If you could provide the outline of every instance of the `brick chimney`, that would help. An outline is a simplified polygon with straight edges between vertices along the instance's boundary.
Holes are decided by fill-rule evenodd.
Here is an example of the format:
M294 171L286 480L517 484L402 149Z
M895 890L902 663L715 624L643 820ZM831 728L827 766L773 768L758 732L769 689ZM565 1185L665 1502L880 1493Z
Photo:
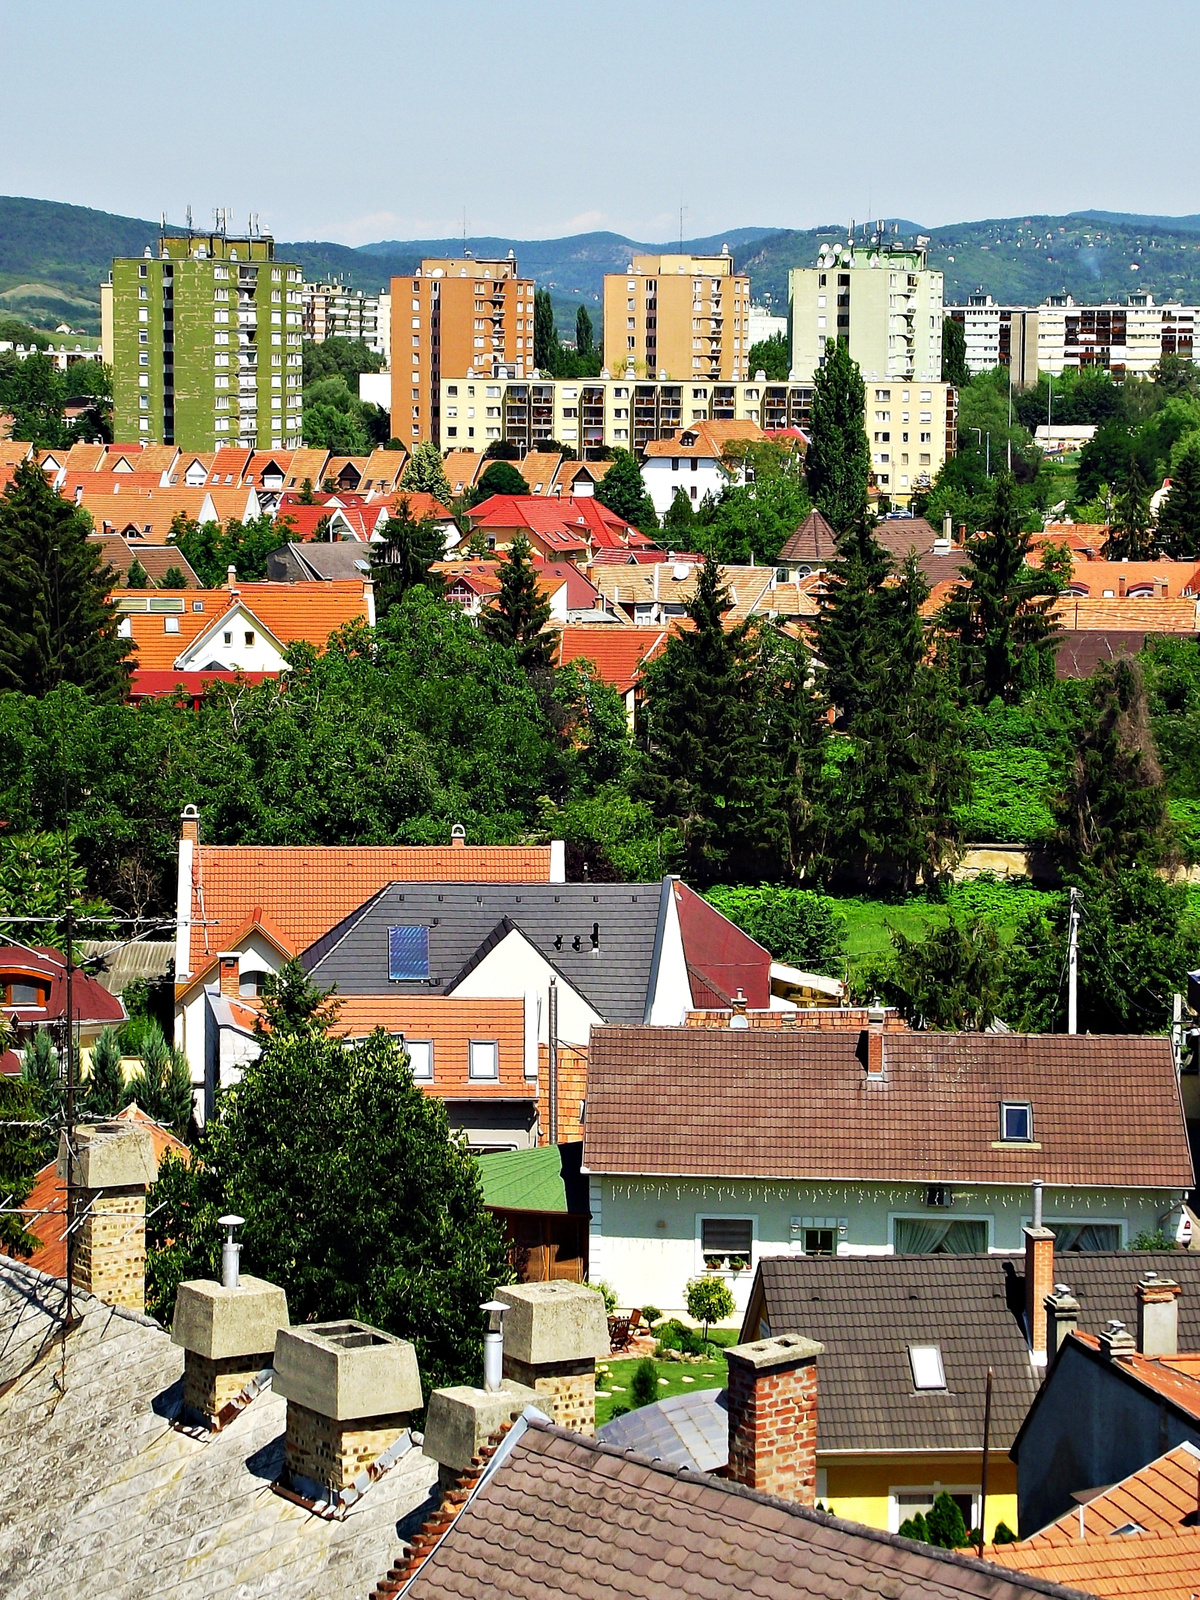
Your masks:
M199 813L195 805L186 805L182 811L180 825L180 840L188 842L194 847L199 843Z
M158 1172L149 1129L130 1122L113 1120L73 1129L74 1156L69 1165L66 1133L60 1135L57 1169L59 1178L75 1186L75 1217L81 1220L76 1237L72 1276L74 1285L111 1305L143 1313L145 1308L145 1197Z
M1079 1310L1078 1302L1065 1284L1055 1284L1053 1293L1045 1297L1043 1304L1046 1322L1046 1347L1047 1366L1051 1366L1067 1338L1077 1329Z
M1025 1328L1032 1363L1036 1366L1045 1366L1047 1357L1046 1318L1045 1300L1054 1287L1054 1233L1042 1225L1043 1183L1036 1178L1031 1185L1033 1210L1032 1225L1023 1229L1025 1244Z
M231 1419L229 1409L272 1363L277 1332L289 1325L285 1290L255 1277L240 1275L235 1287L207 1280L190 1280L179 1285L172 1329L172 1341L185 1350L184 1416L215 1431Z
M1154 586L1156 596L1160 598L1168 598L1168 582L1167 577L1156 577Z
M236 952L223 952L218 955L219 979L219 990L223 997L237 1000L240 995L240 954Z
M875 1001L868 1009L868 1024L863 1036L865 1045L867 1080L882 1081L884 1077L884 1030L887 1010L880 1004Z
M1123 572L1118 575L1118 598L1127 598L1127 581L1126 576Z
M237 582L237 573L236 566L231 563L227 566L227 587L232 590Z
M509 1307L504 1319L503 1377L534 1391L539 1405L559 1426L590 1436L595 1432L595 1371L597 1358L606 1358L611 1348L603 1296L586 1285L560 1280L504 1286L496 1290L497 1299Z
M423 1405L415 1350L411 1344L361 1322L349 1320L280 1328L275 1340L273 1389L288 1401L282 1486L307 1500L344 1505L350 1503L366 1486L364 1474L406 1441L412 1414Z
M1137 1337L1137 1348L1145 1356L1172 1356L1178 1354L1178 1300L1181 1290L1178 1282L1149 1271L1142 1276L1137 1285L1138 1314Z
M817 1357L823 1353L824 1345L791 1333L739 1346L727 1350L729 1456L727 1476L738 1484L812 1506L816 1497L817 1404Z

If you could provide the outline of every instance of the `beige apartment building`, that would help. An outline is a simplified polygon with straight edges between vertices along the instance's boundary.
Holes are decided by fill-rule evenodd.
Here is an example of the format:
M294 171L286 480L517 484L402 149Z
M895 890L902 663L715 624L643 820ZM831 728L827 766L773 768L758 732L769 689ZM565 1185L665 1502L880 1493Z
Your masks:
M1022 389L1036 384L1038 371L1038 311L1031 308L997 304L992 296L982 292L968 297L966 305L946 307L946 315L963 327L967 370L972 374L989 372L998 366L1008 368L1013 386Z
M824 362L827 344L836 339L847 344L867 383L877 380L924 383L941 381L943 274L927 268L925 246L893 243L880 230L869 243L825 244L814 268L794 268L789 274L789 314L792 378L810 383Z
M749 277L735 274L733 260L726 247L720 255L702 257L684 254L634 256L625 274L605 274L603 301L603 347L605 367L614 372L632 369L635 376L679 381L689 377L736 382L750 377L748 359L751 345Z
M765 432L809 427L812 383L675 381L613 377L606 373L598 377L581 380L494 378L443 379L440 394L443 448L478 451L503 438L525 453L552 439L572 447L582 459L595 459L602 447L628 449L640 453L655 439L667 438L700 421L753 421ZM872 468L878 490L901 506L931 485L947 456L955 453L957 434L957 390L939 381L919 384L867 382L864 422L872 450Z
M504 260L486 260L470 257L423 260L413 275L393 278L390 285L391 434L410 446L430 439L446 448L456 437L443 435L440 414L442 380L484 378L503 370L519 378L532 371L534 355L534 281L519 279L512 253Z
M1200 308L1178 304L1157 305L1149 293L1128 294L1124 304L1079 305L1069 294L1051 296L1037 308L1037 368L1057 376L1068 368L1099 368L1110 371L1116 379L1127 375L1148 376L1164 355L1171 354L1195 361L1195 331Z

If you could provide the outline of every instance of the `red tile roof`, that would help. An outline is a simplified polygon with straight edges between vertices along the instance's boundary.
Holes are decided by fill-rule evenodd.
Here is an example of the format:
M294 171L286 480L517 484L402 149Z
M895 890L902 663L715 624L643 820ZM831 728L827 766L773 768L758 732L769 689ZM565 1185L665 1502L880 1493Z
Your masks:
M453 521L453 512L428 492L399 489L384 501L390 513L397 513L403 502L407 502L409 515L418 520L426 518L442 522Z
M670 632L665 628L640 628L602 624L594 626L567 625L558 632L559 665L564 666L575 660L586 659L593 663L601 679L623 694L633 687L644 665L663 649Z
M190 970L197 971L208 956L220 952L259 906L269 915L294 952L300 952L390 882L441 882L546 883L550 881L550 846L199 846L193 870Z
M237 604L252 614L261 627L283 646L304 641L323 648L331 633L353 621L369 619L362 581L331 581L319 584L247 583L238 585L235 590L155 591L155 596L182 596L185 609L171 618L179 624L178 632L166 632L164 614L141 612L127 612L137 650L136 665L139 670L172 671L180 658Z
M1179 599L1151 597L1130 599L1078 598L1064 594L1052 607L1051 614L1063 630L1140 631L1158 633L1197 633L1197 602L1195 598Z
M54 948L7 944L0 948L0 973L24 974L37 979L48 992L45 1006L2 1007L3 1015L25 1027L34 1027L60 1021L66 1017L66 969L64 956ZM76 1023L83 1025L119 1024L127 1018L120 998L110 993L95 979L77 968L72 979L72 1008ZM4 1059L6 1063L14 1058L10 1051Z
M339 1015L333 1033L359 1039L379 1026L389 1033L432 1042L432 1081L420 1081L423 1092L441 1099L536 1099L538 1081L524 1077L525 1005L523 998L414 997L387 995L341 997ZM496 1041L499 1077L491 1081L469 1078L469 1045L471 1041Z
M1129 1036L1046 1036L916 1033L883 1034L883 1079L868 1083L864 1060L865 1038L839 1029L800 1033L609 1026L592 1030L585 1163L596 1172L908 1182L963 1182L1027 1185L1035 1176L1052 1185L1186 1189L1194 1182L1169 1040ZM1036 1146L999 1144L999 1103L1012 1099L1032 1102Z

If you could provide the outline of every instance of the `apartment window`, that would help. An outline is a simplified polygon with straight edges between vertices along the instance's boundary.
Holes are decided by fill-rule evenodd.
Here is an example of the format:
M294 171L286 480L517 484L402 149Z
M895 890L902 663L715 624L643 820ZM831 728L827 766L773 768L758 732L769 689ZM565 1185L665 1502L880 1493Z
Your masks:
M458 385L449 385L447 388L447 395L451 397L457 397L458 393Z
M1033 1141L1033 1124L1032 1105L1028 1102L1002 1102L1000 1108L1001 1130L1000 1136L1003 1141L1010 1142L1027 1143Z
M893 1220L893 1248L896 1255L949 1254L954 1255L986 1253L988 1248L988 1226L985 1220L965 1219L946 1220L930 1217L911 1218L899 1217Z
M498 1076L498 1049L495 1041L471 1041L469 1047L469 1075L470 1079L495 1080Z
M808 1228L803 1231L803 1244L804 1254L810 1256L825 1256L832 1257L835 1253L835 1229L831 1228Z
M818 276L818 281L819 287L824 288L827 284L827 275L821 272Z
M891 395L890 389L876 389L875 394L875 398L876 402L886 402L890 401Z
M139 365L144 366L148 366L148 351L143 351L139 353Z
M940 1347L935 1344L930 1345L909 1345L908 1352L914 1388L922 1391L945 1390L947 1386Z
M429 975L428 927L422 924L392 926L388 928L389 975L390 981L413 981L427 979Z
M920 432L919 441L922 444L931 444L931 432Z
M838 288L849 288L850 284L850 279L849 274L838 274Z
M402 1036L400 1041L408 1056L411 1075L417 1081L433 1081L433 1045L431 1040L412 1040Z
M146 263L141 263L139 266L139 277L144 278L148 275L148 269Z
M921 403L929 403L931 400L931 391L925 390L920 391L920 399Z

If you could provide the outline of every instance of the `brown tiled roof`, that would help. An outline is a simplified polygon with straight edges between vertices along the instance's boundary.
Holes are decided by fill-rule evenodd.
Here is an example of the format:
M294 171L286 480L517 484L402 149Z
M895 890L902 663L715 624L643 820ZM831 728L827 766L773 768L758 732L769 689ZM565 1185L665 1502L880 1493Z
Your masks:
M1064 596L1056 602L1050 613L1062 629L1073 631L1136 631L1160 633L1193 634L1197 632L1197 601L1193 598L1169 598L1149 597L1129 599Z
M450 1525L419 1563L405 1591L406 1600L446 1600L471 1595L505 1596L509 1600L545 1600L549 1594L569 1594L575 1600L734 1600L857 1600L885 1596L892 1600L949 1600L962 1595L1008 1600L1031 1593L1065 1596L1072 1593L1016 1573L1002 1573L967 1556L925 1547L702 1474L668 1468L531 1418L519 1421L465 1506L434 1529Z
M1200 1451L1185 1442L1079 1507L1075 1507L1028 1539L987 1550L988 1560L1012 1569L1080 1587L1100 1597L1140 1596L1147 1600L1193 1600L1200 1571L1200 1530L1195 1519L1200 1478ZM1137 1533L1118 1532L1133 1525Z
M533 883L550 882L550 846L241 846L201 845L196 853L193 879L190 969L195 973L209 956L227 948L226 942L261 907L297 954L390 883L406 881Z
M719 460L726 446L733 442L751 442L763 440L765 436L759 426L750 419L725 421L702 421L682 427L674 438L650 440L645 447L645 455L650 458L698 458ZM684 438L695 439L693 443L683 443Z
M885 1034L883 1083L867 1083L862 1038L840 1030L782 1033L611 1026L592 1030L585 1164L598 1173L1028 1184L1035 1176L1051 1184L1190 1188L1192 1168L1169 1042L1165 1038L925 1033ZM1037 1146L996 1148L1001 1100L1031 1100Z
M94 534L89 536L100 548L103 563L112 565L124 579L135 558L139 561L153 584L158 585L173 566L183 573L189 587L201 587L200 580L180 550L176 546L140 544L136 549L117 535Z
M828 563L836 553L837 537L832 527L819 510L813 509L785 543L779 553L780 562Z
M872 1257L780 1255L761 1259L743 1325L742 1339L758 1338L761 1318L775 1335L794 1332L824 1344L819 1366L818 1443L819 1450L971 1450L978 1448L987 1368L994 1370L992 1447L1008 1451L1038 1390L1043 1370L1031 1367L1024 1327L1024 1263L1022 1257L929 1255ZM1181 1342L1200 1341L1200 1256L1187 1251L1129 1252L1058 1251L1052 1278L1067 1283L1079 1304L1080 1327L1096 1333L1113 1317L1136 1327L1138 1277L1151 1269L1182 1284L1178 1305ZM937 1344L941 1348L948 1389L938 1396L914 1393L907 1351L909 1344ZM588 1118L592 1116L592 1091L589 1087Z
M558 473L562 463L562 455L557 452L529 451L516 467L532 493L547 496L552 494Z
M184 598L184 611L173 615L179 631L167 633L163 614L126 612L136 649L135 666L149 670L169 670L235 606L241 606L283 647L302 641L323 648L331 633L356 620L366 621L368 613L362 580L332 581L312 585L266 582L241 584L232 595L228 589L206 590L197 596L193 591L157 591Z
M1102 663L1110 662L1124 656L1132 656L1141 652L1148 634L1141 630L1098 630L1083 632L1064 632L1056 642L1055 657L1056 676L1060 679L1078 679L1090 677ZM1190 638L1190 634L1176 636Z
M324 473L325 464L328 459L328 452L322 448L301 448L293 452L290 467L285 476L285 490L300 490L306 478L310 481L314 489L319 489Z

